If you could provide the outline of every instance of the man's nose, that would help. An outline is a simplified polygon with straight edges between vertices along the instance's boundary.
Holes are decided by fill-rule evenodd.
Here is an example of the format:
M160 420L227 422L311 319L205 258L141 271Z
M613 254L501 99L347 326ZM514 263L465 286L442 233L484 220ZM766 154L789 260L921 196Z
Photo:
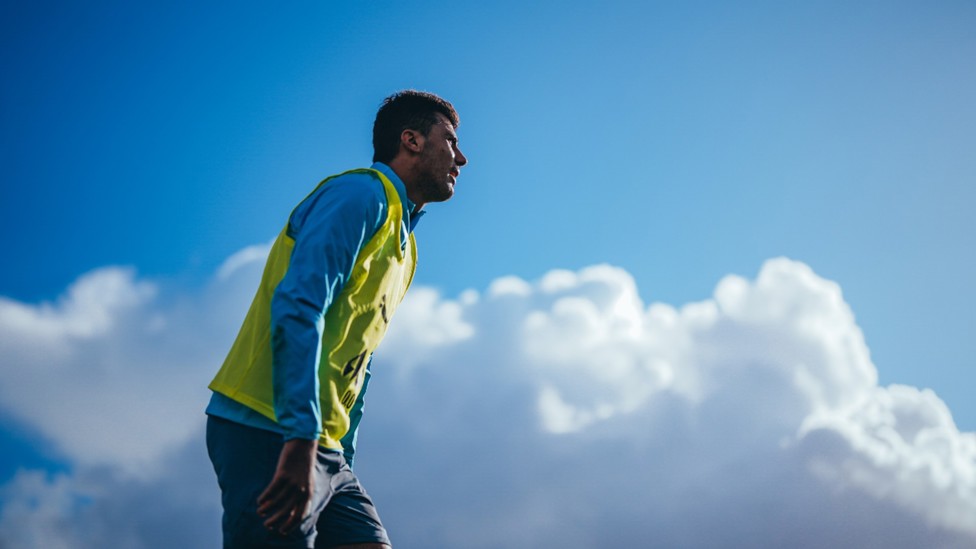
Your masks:
M456 148L455 153L455 162L458 167L463 166L467 163L467 159L465 155L461 152L459 148Z

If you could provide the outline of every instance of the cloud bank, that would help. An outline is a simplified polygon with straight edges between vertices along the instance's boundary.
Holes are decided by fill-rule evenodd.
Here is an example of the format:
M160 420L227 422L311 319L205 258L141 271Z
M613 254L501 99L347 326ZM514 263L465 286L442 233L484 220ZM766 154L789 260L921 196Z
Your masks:
M877 386L877 369L838 284L822 279L804 264L781 258L768 261L754 280L730 275L719 282L711 299L682 306L643 302L634 279L622 269L601 265L575 272L555 270L536 282L502 277L481 292L470 290L451 300L431 288L415 287L400 309L386 342L377 354L356 465L398 547L832 547L971 547L976 544L976 434L959 432L946 405L933 392L906 386ZM26 304L0 298L0 406L74 466L65 474L23 469L0 490L0 546L91 547L211 547L219 544L219 497L201 441L206 387L237 329L260 274L265 247L244 250L227 261L207 288L190 293L138 278L132 270L109 267L81 277L56 304Z

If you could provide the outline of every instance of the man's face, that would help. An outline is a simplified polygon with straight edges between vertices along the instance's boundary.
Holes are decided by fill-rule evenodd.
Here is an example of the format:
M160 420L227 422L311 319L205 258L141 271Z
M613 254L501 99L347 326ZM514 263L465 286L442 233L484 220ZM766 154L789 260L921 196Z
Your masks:
M428 134L424 139L424 143L418 161L418 184L424 203L445 201L453 196L456 179L459 175L461 166L466 164L467 160L458 147L458 141L456 133L450 121L438 112L437 116L438 122L432 126Z

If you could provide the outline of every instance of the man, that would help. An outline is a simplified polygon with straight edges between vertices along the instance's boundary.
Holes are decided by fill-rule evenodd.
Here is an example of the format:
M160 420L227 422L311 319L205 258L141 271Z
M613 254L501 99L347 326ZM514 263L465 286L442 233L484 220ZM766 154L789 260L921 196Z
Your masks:
M208 409L207 444L222 493L224 547L330 547L383 548L391 545L372 502L352 472L351 466L372 354L412 280L417 256L413 232L425 204L450 199L461 167L468 161L459 149L456 131L459 120L452 104L432 94L408 90L386 97L377 113L373 129L374 163L369 170L355 170L325 179L295 208L272 247L259 288L233 346L210 388L213 393Z

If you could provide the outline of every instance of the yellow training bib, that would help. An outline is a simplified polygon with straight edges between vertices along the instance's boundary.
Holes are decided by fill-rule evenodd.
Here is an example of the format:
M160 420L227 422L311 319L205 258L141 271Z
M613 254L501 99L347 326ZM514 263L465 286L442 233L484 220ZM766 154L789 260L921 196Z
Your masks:
M384 336L390 320L410 285L416 268L416 242L411 233L405 251L401 241L402 205L395 187L385 175L373 169L359 169L330 177L320 183L316 190L334 178L353 173L365 173L377 178L383 185L388 204L387 215L383 224L359 252L350 277L325 314L318 374L322 425L320 444L328 448L341 449L340 441L350 428L349 414L362 389L366 363ZM294 242L286 225L272 246L258 290L235 342L209 388L275 420L272 377L271 302L276 288L288 270Z

